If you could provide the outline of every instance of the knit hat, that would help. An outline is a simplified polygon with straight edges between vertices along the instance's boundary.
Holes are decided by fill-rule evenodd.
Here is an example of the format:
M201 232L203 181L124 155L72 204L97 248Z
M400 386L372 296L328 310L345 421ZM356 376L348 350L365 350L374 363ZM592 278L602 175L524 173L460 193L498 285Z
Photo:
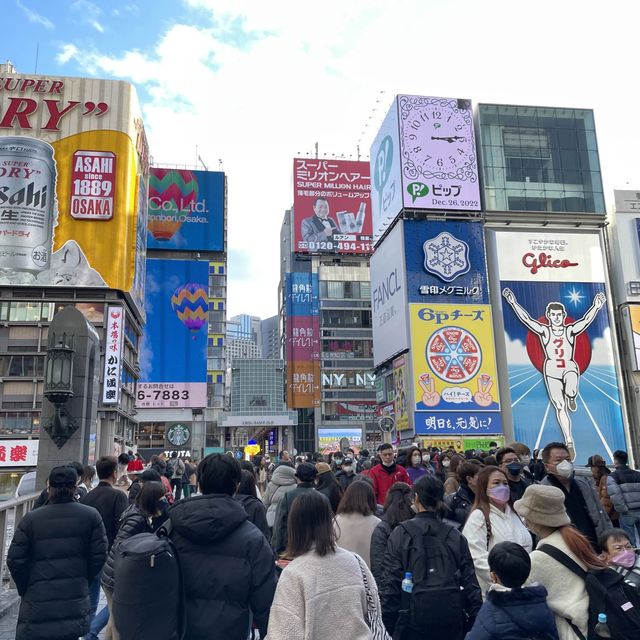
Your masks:
M330 465L324 462L320 462L316 464L316 468L319 476L320 475L331 471L331 469Z
M313 464L304 462L299 464L294 475L303 482L310 482L314 481L316 477L318 472L316 468Z
M554 528L569 525L571 522L565 508L565 495L559 488L547 485L530 485L526 490L522 499L515 502L514 507L517 513L528 522Z

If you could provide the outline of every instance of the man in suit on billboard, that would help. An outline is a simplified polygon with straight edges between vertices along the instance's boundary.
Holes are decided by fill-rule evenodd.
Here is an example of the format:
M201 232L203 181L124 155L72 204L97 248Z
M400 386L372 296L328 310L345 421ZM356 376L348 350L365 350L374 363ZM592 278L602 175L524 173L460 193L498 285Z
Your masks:
M329 217L330 210L328 200L318 196L313 204L314 215L302 220L301 227L301 234L304 241L309 242L316 242L331 241L334 233L339 233L338 227L335 221Z

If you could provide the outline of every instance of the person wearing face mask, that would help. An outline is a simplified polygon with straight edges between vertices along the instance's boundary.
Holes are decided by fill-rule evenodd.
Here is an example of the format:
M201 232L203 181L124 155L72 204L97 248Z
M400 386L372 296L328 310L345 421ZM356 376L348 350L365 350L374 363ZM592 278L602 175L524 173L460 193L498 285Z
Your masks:
M423 463L423 457L418 447L412 446L407 452L407 460L409 461L409 465L406 470L413 484L421 477L427 474L427 470Z
M619 529L611 529L599 539L600 546L603 551L602 557L606 561L610 568L623 576L625 583L634 588L640 597L640 558L639 551L635 549L626 531Z
M517 442L506 445L510 448L513 449L518 456L523 467L522 470L522 476L525 481L529 481L527 485L528 486L536 481L530 468L532 461L531 451L528 446L523 443Z
M369 477L372 481L377 504L384 505L388 491L395 482L404 482L409 485L413 484L405 468L395 463L394 456L393 446L387 442L379 446L378 452L380 457L381 463L374 466L370 472Z
M612 525L592 484L586 477L574 477L574 467L571 461L571 454L565 443L553 442L545 446L541 455L547 474L541 484L559 488L565 496L565 506L571 522L590 542L594 550L598 550L597 539L613 526Z
M503 470L507 477L512 498L513 501L520 499L531 482L525 479L523 473L523 465L515 450L509 447L505 447L498 450L496 454L496 460L499 467Z
M464 459L459 455L455 453L452 453L448 464L445 468L446 472L446 479L444 483L445 496L454 493L459 487L459 480L457 474L457 469Z
M332 472L336 473L340 468L343 462L344 454L340 451L339 451L332 455L331 464Z
M509 541L519 544L529 552L533 549L531 536L513 509L507 477L503 471L496 467L485 467L478 475L475 492L475 498L472 510L462 532L468 542L475 568L477 578L484 596L491 584L488 556L492 548L500 542Z
M354 462L353 458L349 456L345 456L342 460L339 470L336 472L335 477L339 484L343 492L347 489L356 478Z

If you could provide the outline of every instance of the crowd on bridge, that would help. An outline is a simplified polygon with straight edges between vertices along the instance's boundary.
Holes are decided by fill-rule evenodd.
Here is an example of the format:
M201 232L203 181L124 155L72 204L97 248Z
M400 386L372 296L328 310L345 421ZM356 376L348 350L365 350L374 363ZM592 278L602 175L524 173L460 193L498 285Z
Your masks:
M98 459L95 468L74 463L54 468L33 510L19 520L6 561L21 598L16 640L96 640L104 628L107 640L249 640L325 640L340 635L353 640L490 640L584 640L598 637L640 640L640 472L630 468L626 451L614 452L612 470L600 454L591 455L585 467L575 467L572 452L563 442L553 442L532 453L522 442L483 451L380 445L374 455L363 449L290 456L287 451L240 461L232 454L210 454L201 461L155 455L148 463L132 453ZM101 588L108 605L98 611Z

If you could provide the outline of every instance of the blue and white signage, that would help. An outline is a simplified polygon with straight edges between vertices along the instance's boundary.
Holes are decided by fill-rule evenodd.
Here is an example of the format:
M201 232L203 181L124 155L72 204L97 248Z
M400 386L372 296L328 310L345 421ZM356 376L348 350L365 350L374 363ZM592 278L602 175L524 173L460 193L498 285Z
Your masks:
M407 297L409 302L428 303L451 303L486 304L488 300L488 292L485 245L482 222L444 222L423 220L421 221L403 221L407 279Z

